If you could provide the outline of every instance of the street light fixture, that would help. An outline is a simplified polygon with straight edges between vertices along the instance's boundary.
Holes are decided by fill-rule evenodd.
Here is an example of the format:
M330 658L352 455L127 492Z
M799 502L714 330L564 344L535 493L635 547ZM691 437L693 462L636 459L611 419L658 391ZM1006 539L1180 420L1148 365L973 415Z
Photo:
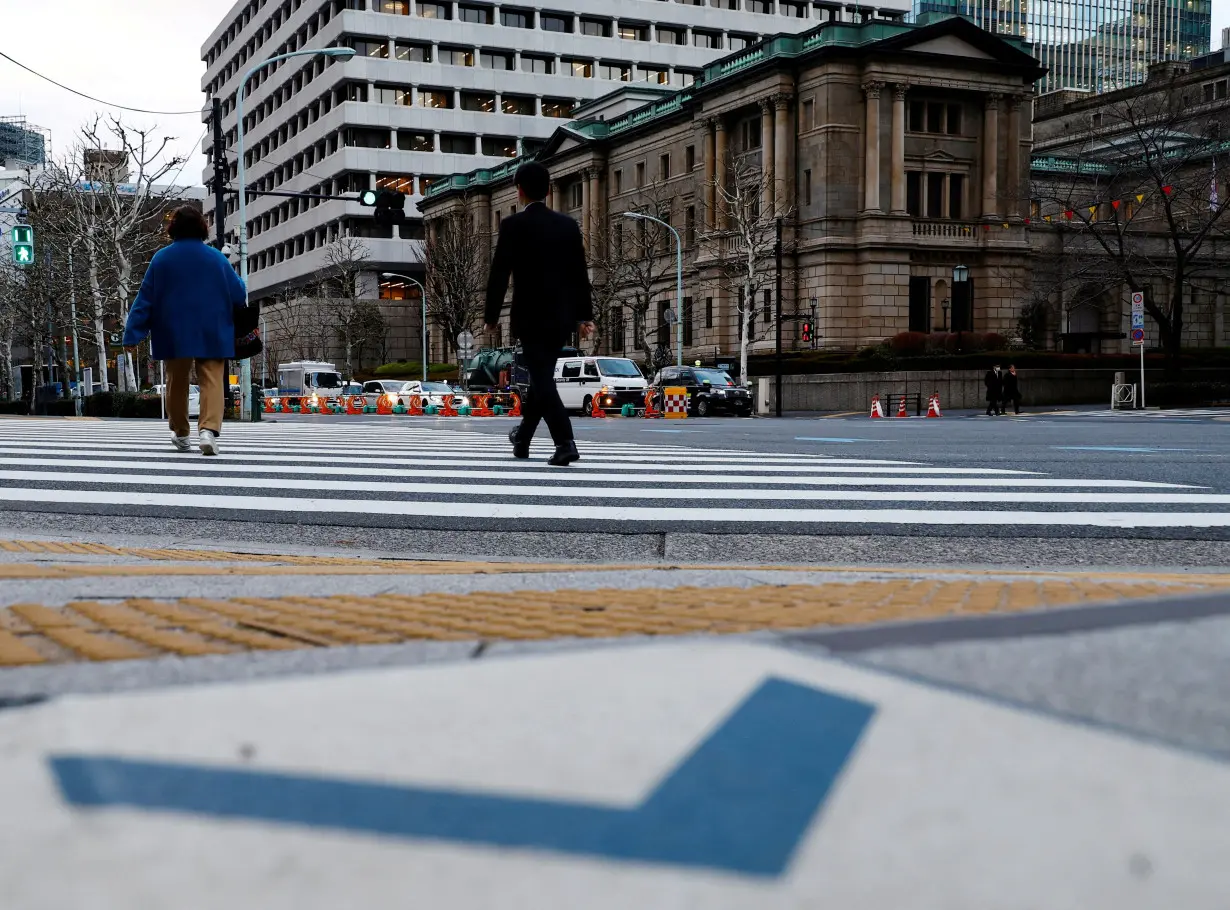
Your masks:
M273 56L252 66L242 75L236 94L237 133L236 140L237 164L237 179L239 196L238 213L238 230L240 271L245 290L245 306L248 302L248 259L246 217L246 172L244 142L244 98L248 80L258 71L270 65L292 57L318 55L347 59L356 55L353 48L336 47L332 48L304 49ZM241 420L250 420L254 403L251 394L251 364L249 358L241 361Z
M419 281L407 275L391 272L381 272L382 277L386 279L393 278L399 278L412 284L419 288L422 306L422 320L420 333L422 342L422 380L425 384L428 380L427 324L427 296L425 288Z
M943 324L942 331L947 332L948 328L948 313L950 306L950 298L944 298L941 304L943 315Z
M956 265L953 270L953 279L954 283L965 283L968 279L969 271L968 267L961 265Z
M651 215L634 212L622 212L621 217L651 221L666 227L674 237L676 252L677 289L676 310L677 358L677 367L683 367L683 293L682 272L682 242L678 231L666 221Z

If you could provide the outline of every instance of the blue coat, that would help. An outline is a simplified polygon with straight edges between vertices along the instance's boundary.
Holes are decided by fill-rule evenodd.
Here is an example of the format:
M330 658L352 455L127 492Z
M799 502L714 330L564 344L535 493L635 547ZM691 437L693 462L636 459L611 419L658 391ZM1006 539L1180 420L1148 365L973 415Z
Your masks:
M157 360L187 359L232 359L235 353L234 310L247 305L244 286L225 255L200 240L182 238L159 250L153 257L145 274L137 297L130 310L123 340L124 346L133 346L152 335L152 356Z

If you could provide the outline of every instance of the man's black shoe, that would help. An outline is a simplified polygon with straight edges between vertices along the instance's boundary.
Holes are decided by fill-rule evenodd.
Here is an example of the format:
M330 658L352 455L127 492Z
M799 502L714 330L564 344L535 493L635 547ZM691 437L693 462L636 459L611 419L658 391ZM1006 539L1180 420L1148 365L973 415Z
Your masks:
M547 464L553 466L566 466L580 459L580 456L574 441L557 446L555 452L552 457L548 459Z
M513 454L515 458L526 459L529 457L529 444L522 442L518 436L518 429L513 429L509 434L508 438L513 447Z

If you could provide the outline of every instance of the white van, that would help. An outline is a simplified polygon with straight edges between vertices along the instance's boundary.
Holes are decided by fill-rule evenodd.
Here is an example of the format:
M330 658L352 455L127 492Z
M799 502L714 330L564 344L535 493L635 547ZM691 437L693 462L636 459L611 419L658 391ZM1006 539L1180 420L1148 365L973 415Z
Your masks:
M562 401L566 409L590 415L594 398L602 389L606 390L601 403L603 410L617 410L627 403L642 409L648 384L636 363L628 358L577 356L558 359L555 370L555 381Z
M332 363L316 361L297 361L278 365L278 392L285 397L295 397L316 395L320 398L335 398L341 396L345 384L340 373Z

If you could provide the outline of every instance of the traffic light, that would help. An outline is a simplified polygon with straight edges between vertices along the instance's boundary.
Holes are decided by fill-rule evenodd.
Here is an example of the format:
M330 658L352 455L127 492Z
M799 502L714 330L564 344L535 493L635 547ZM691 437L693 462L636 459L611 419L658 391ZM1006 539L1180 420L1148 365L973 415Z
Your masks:
M368 190L361 193L359 201L363 206L374 208L373 217L376 224L381 225L395 225L403 223L405 219L404 211L406 199L405 194L397 191L389 190Z
M813 330L812 323L809 319L802 322L801 335L802 342L809 344L813 341Z
M34 265L34 230L30 225L18 224L11 229L13 262L20 266Z

